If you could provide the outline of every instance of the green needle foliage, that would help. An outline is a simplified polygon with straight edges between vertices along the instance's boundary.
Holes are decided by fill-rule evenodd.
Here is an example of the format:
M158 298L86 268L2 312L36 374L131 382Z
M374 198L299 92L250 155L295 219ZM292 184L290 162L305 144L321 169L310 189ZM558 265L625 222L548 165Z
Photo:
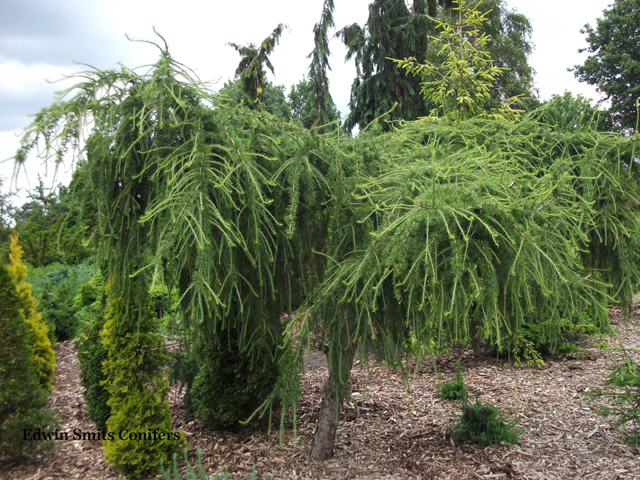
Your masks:
M256 346L249 351L239 350L237 330L228 330L220 332L217 346L209 345L201 350L201 367L191 387L189 394L194 404L197 416L206 427L213 428L238 428L266 399L273 389L279 373L278 358L272 358L268 348Z
M198 449L197 454L197 458L195 468L188 459L188 449L184 447L183 451L184 461L186 465L186 473L184 477L181 475L178 464L178 457L177 453L173 453L172 464L165 469L162 460L160 466L162 474L163 474L166 480L197 480L229 480L229 475L228 466L226 466L218 473L212 476L208 476L204 471L202 465L202 454L201 449ZM255 480L256 477L255 466L253 466L251 475L247 478L250 480Z
M585 154L563 153L555 134L546 133L535 123L510 124L492 121L458 124L425 121L408 124L401 130L369 141L367 146L387 162L384 174L361 180L350 206L359 217L361 226L375 222L376 228L370 235L371 241L334 267L321 292L324 297L353 309L359 333L369 340L380 339L373 325L380 321L381 332L390 330L389 312L399 312L397 333L410 327L419 341L427 345L430 340L469 343L471 324L477 324L484 339L499 347L528 323L540 324L543 328L537 341L557 344L565 318L580 320L580 313L588 309L596 325L607 328L606 301L602 298L602 281L584 272L577 253L589 228L590 202L579 193L594 192L595 184L616 178L608 168L611 157L598 158L592 150ZM546 158L548 147L558 147L557 160L545 173L535 156ZM629 219L631 231L637 231L637 220ZM603 143L600 153L612 155Z
M604 384L614 388L603 389L596 387L586 394L590 397L590 403L596 400L608 399L613 405L600 405L597 411L605 417L613 414L617 416L615 427L630 425L631 429L625 440L630 447L637 448L640 444L640 374L637 363L633 362L625 351L624 362L612 368L612 372L605 379Z
M370 347L391 364L400 364L406 346L414 343L438 350L453 343L468 344L478 336L498 349L507 349L526 331L537 331L536 346L558 347L568 324L578 326L588 321L596 329L608 329L607 305L615 300L627 302L639 283L640 223L635 199L639 190L634 137L622 137L585 128L563 133L545 123L539 110L517 121L475 118L400 123L384 135L364 128L356 138L307 130L258 110L223 104L169 55L166 45L160 48L160 60L148 71L90 71L67 96L36 116L16 160L23 163L29 151L42 145L44 154L58 163L65 150L87 158L78 190L93 206L98 259L111 283L109 294L110 315L102 335L108 351L109 430L126 425L124 413L135 406L124 398L124 375L149 368L144 387L125 384L153 418L137 418L139 427L167 425L166 386L158 375L166 361L156 350L162 345L150 328L147 296L156 283L177 292L179 310L187 324L185 342L202 366L212 360L228 332L233 332L234 351L257 364L278 365L279 377L260 414L280 406L283 420L300 395L299 372L304 351L315 337L328 346L330 377L323 394L327 421L318 430L326 441L317 458L325 458L342 399L348 399L350 371L357 345ZM121 470L141 468L136 456L114 448L107 458L121 463ZM167 458L170 448L161 446L144 458ZM283 312L298 313L287 326L281 322Z
M404 58L416 57L422 60L426 54L429 30L429 22L425 15L428 3L424 0L414 0L410 9L406 2L393 0L374 0L369 6L368 22L363 26L355 23L344 27L335 34L343 41L347 49L346 60L355 59L356 77L352 84L349 105L350 112L345 122L345 128L350 132L357 125L361 130L378 118L387 121L400 119L413 120L428 113L428 106L421 98L419 92L419 80L399 70L388 57ZM388 131L392 126L386 122L382 127Z
M438 397L443 400L462 400L466 399L466 388L460 366L460 361L456 360L456 379L438 384L437 390L438 392Z
M428 62L419 65L414 57L394 61L409 74L420 77L423 81L421 85L421 94L436 105L431 111L431 116L445 116L451 120L463 121L469 118L480 116L492 118L515 119L518 113L504 104L489 109L485 108L491 100L491 93L496 79L503 74L506 68L496 66L490 56L489 52L484 49L490 40L489 36L480 32L479 28L487 19L488 12L483 14L479 10L467 7L465 0L459 0L453 10L458 11L458 20L455 25L432 18L440 29L439 36L433 37L434 48L438 50L439 64ZM509 102L515 102L517 98L510 98Z
M277 359L282 337L281 313L300 304L309 286L322 277L327 258L313 252L324 252L331 221L337 230L344 227L327 213L332 200L329 186L347 184L343 179L358 168L358 157L348 152L347 139L332 141L259 112L217 104L215 94L191 78L186 70L171 58L165 47L156 66L142 75L130 70L86 72L84 80L66 93L68 97L38 114L26 134L16 161L23 162L30 150L43 146L43 154L59 163L62 151L73 151L87 159L83 167L84 183L77 189L81 199L90 199L96 213L94 234L98 239L97 257L104 265L104 276L111 279L110 293L112 316L102 334L109 353L109 378L106 383L112 415L106 427L118 429L126 406L113 382L127 372L127 362L137 357L143 366L147 360L129 344L117 339L128 338L133 342L154 342L146 326L145 305L143 292L148 292L155 278L170 290L177 289L180 308L204 353L219 343L219 333L229 327L238 332L237 349L252 357L256 342ZM106 456L123 470L140 467L137 459L114 452ZM152 375L147 393L160 403L166 389ZM290 402L297 394L295 388L286 391ZM349 242L335 248L349 249Z
M51 390L55 367L55 355L48 335L48 328L42 315L38 310L38 301L32 294L31 284L25 281L28 270L27 266L22 262L23 250L19 242L18 234L10 234L10 250L8 270L16 284L20 313L24 317L27 328L27 342L31 351L31 358L37 374L39 383L42 387Z
M80 378L89 415L99 429L106 432L106 423L111 414L111 410L107 403L109 399L109 394L105 386L107 378L103 369L103 364L108 358L107 351L101 342L101 335L105 322L105 292L104 280L99 269L91 280L81 287L80 297L85 302L93 301L88 307L90 311L90 318L79 338L77 354L80 365Z
M501 413L498 408L491 404L483 405L477 398L475 404L469 404L465 402L462 407L462 413L458 422L454 428L456 438L460 440L468 440L477 443L483 447L496 444L508 444L517 442L522 430L516 428L519 421L518 417L514 417L512 421L508 422Z

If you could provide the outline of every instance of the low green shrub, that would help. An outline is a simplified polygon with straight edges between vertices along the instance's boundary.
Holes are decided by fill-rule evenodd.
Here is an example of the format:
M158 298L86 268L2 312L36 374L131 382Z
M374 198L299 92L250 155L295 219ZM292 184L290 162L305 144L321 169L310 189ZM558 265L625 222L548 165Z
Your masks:
M618 427L629 424L631 425L631 432L625 439L626 443L634 448L640 447L640 370L638 365L625 355L625 362L612 368L612 372L606 377L604 383L614 389L605 391L598 387L586 393L591 397L590 403L597 399L607 398L612 402L613 406L601 405L596 411L606 417L613 414L618 417L613 426Z
M466 388L462 374L459 360L456 361L456 379L438 384L437 391L438 397L443 400L464 400L466 397Z
M534 342L530 339L528 334L524 334L522 330L511 335L506 338L502 347L498 349L498 356L507 356L507 357L514 360L515 365L519 366L523 359L529 366L540 365L544 365L544 361Z
M520 420L516 417L509 423L496 406L490 404L484 405L476 398L475 404L469 404L465 401L461 408L462 412L458 422L454 427L455 437L460 440L466 440L474 442L484 446L496 444L516 443L522 430L515 428Z
M558 349L559 352L566 354L570 354L579 352L583 350L581 347L576 346L576 345L565 342L559 344Z
M56 268L49 267L37 269L34 275L29 274L28 280L33 282L34 293L39 299L40 303L39 308L47 322L50 330L49 335L52 341L65 341L74 339L78 333L86 316L81 313L82 308L93 303L101 295L99 281L95 279L96 267L88 262L82 264L70 266L57 264Z

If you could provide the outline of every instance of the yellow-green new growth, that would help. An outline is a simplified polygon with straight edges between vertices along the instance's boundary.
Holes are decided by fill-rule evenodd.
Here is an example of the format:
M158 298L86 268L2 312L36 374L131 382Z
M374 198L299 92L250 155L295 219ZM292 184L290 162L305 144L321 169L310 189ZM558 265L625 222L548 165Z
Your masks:
M417 63L416 57L410 57L403 60L391 59L409 74L421 77L421 94L436 104L429 114L434 117L446 117L454 121L463 121L473 117L480 117L512 120L518 117L520 111L511 109L508 105L519 101L516 96L488 111L485 107L491 99L491 89L495 81L507 68L499 67L495 65L488 52L484 49L491 40L491 36L479 32L478 27L487 20L488 12L483 13L476 9L467 7L465 0L459 0L453 10L458 11L458 22L453 24L430 17L441 30L440 36L432 38L442 63L437 65L427 61L423 64Z
M27 326L27 342L32 353L31 358L36 370L40 386L52 390L52 382L55 369L55 355L48 337L48 328L41 314L37 312L38 300L32 295L31 284L25 282L28 270L27 266L22 261L23 249L19 242L19 234L11 234L10 239L10 253L9 257L10 263L6 267L15 282L18 294L20 314L25 318Z
M168 381L164 374L168 358L162 351L162 339L153 332L153 318L155 313L149 304L148 294L138 291L140 305L133 294L128 297L117 296L110 287L109 300L102 336L102 343L109 356L102 366L107 379L103 381L109 396L108 405L112 413L106 423L107 430L113 434L113 438L103 443L105 457L123 476L136 477L155 473L161 460L166 461L172 453L187 445L183 431L173 431L168 401ZM138 288L138 282L132 282L131 290Z

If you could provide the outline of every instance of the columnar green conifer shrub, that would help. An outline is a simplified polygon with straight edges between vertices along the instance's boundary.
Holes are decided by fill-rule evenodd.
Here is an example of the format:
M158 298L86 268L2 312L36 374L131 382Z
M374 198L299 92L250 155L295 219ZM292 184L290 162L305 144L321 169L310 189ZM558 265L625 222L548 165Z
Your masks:
M16 284L18 295L20 312L27 324L27 342L32 353L32 359L40 385L48 389L52 389L52 382L55 369L55 354L52 348L51 343L47 335L48 329L42 315L37 311L38 303L32 294L31 285L25 281L27 274L27 266L22 263L23 250L19 243L18 234L12 234L10 238L10 253L9 258L10 264L6 267Z
M87 410L89 415L99 429L106 431L106 422L112 412L107 404L109 395L104 383L106 379L103 369L103 364L107 359L107 352L101 342L100 334L104 326L105 321L103 311L98 311L85 328L79 339L78 346L78 355L81 371L81 383L85 390L83 394L87 405Z
M111 413L108 403L109 395L105 385L106 377L102 364L108 359L107 351L101 342L101 335L105 322L105 304L104 293L105 287L101 272L98 270L92 279L83 286L80 292L82 303L92 302L83 308L90 309L91 315L90 320L84 327L83 331L79 337L78 348L78 357L80 365L80 377L82 385L85 389L83 393L87 406L88 413L99 429L106 431L106 423ZM103 293L98 294L98 288Z
M196 414L205 426L212 428L238 428L265 401L275 385L279 374L278 359L269 348L262 345L254 345L251 349L248 345L242 346L238 331L234 329L227 329L220 332L216 339L203 346L200 355L200 369L189 392L194 405Z
M156 472L161 458L164 462L181 446L186 444L184 432L172 430L167 394L169 385L164 372L168 358L163 352L162 338L152 332L154 312L149 308L147 291L133 289L128 296L116 296L111 289L102 337L102 342L109 355L103 366L106 377L105 386L110 398L107 402L112 414L106 422L107 430L113 434L113 439L104 442L105 458L117 468L119 472L127 476L136 477Z
M20 299L14 282L6 267L0 264L0 458L7 457L13 460L24 460L37 454L44 453L52 449L52 442L24 440L25 430L39 428L44 431L55 431L56 419L48 409L47 391L41 387L33 364L31 351L27 342L27 325L20 311Z

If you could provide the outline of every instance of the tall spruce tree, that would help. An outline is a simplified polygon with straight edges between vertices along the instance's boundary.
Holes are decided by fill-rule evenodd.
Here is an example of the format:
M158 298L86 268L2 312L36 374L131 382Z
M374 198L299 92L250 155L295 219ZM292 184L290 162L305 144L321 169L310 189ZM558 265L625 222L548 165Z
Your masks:
M265 66L274 74L274 68L269 59L269 56L273 51L279 40L286 25L280 23L267 38L265 38L258 47L251 43L246 46L239 45L235 43L227 43L240 54L241 60L235 74L237 78L241 79L242 89L249 99L251 108L255 108L264 109L263 95L266 83L266 75Z
M529 57L533 51L534 46L531 40L532 28L530 20L524 15L514 10L509 10L505 0L483 0L473 3L472 7L482 13L487 20L478 26L478 35L485 35L493 40L485 46L494 66L504 69L502 75L495 78L491 88L491 100L486 108L494 108L499 103L516 96L521 95L525 101L535 98L537 94L533 84L533 79L535 72L528 62ZM441 8L432 17L444 22L455 23L458 14L455 9L459 4L454 0L439 1ZM438 59L438 48L429 48L426 59L435 64L442 62L442 58ZM436 32L437 37L441 32Z
M394 61L409 74L418 76L421 80L421 94L436 106L431 112L431 116L445 116L452 120L463 120L478 116L490 116L504 118L512 118L517 114L501 101L492 108L491 88L508 69L496 66L485 48L492 38L478 29L487 21L487 15L474 8L469 8L464 0L459 0L454 8L457 16L451 23L434 19L438 27L439 35L433 39L433 45L437 52L435 63L427 62L423 64L418 63L415 58ZM509 103L516 103L518 99L514 96Z
M345 127L349 132L356 126L363 128L378 117L385 122L398 119L411 120L428 114L428 107L419 93L419 80L397 69L389 58L402 58L415 57L421 61L425 58L430 30L427 17L427 4L425 0L414 0L411 11L403 0L374 0L369 6L369 18L364 28L356 23L345 27L336 33L347 46L346 60L355 59L356 75L352 85L349 106L351 111L345 122ZM383 124L385 130L389 128L387 123Z
M304 125L308 128L314 124L320 126L337 120L337 111L329 90L329 82L327 71L331 69L329 63L330 53L328 31L335 26L333 16L334 4L333 0L325 0L320 21L314 25L314 48L307 58L311 58L307 83L301 82L300 87L306 87L304 108L300 115Z

